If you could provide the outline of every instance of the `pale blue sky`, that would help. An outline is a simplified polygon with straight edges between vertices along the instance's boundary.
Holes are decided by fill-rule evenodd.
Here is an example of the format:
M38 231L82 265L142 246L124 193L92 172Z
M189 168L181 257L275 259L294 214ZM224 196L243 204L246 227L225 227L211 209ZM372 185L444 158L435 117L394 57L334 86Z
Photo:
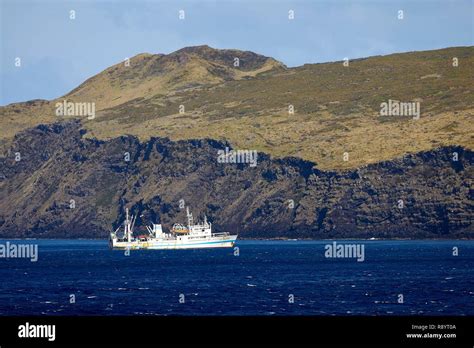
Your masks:
M142 52L157 53L168 53L187 46L206 44L216 48L233 48L252 51L275 58L291 66L384 54L458 46L472 46L474 42L474 0L350 1L313 1L309 0L291 1L248 0L234 1L225 0L217 1L204 0L184 1L62 1L0 0L1 38L0 105L34 99L51 99L65 94L83 81L111 65ZM184 21L178 19L179 9L184 9L187 17ZM288 21L288 12L292 8L295 12L295 20ZM76 20L69 19L69 10L76 10ZM404 20L397 20L398 10L404 10ZM15 67L15 57L21 57L22 67Z

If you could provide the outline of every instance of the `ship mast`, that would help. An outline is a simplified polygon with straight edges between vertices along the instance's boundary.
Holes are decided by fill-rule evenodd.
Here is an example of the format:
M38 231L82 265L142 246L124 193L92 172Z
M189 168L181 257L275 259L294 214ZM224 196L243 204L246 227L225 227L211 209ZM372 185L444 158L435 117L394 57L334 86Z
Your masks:
M188 220L188 228L190 232L191 229L192 224L193 226L193 217L191 212L190 214L189 207L186 207L187 216Z
M135 223L137 218L137 215L133 216L132 214L132 219L130 231L132 234L132 232L134 228Z
M126 210L126 219L124 223L125 230L125 234L128 242L131 242L132 227L131 226L132 223L129 218L129 211L127 207Z

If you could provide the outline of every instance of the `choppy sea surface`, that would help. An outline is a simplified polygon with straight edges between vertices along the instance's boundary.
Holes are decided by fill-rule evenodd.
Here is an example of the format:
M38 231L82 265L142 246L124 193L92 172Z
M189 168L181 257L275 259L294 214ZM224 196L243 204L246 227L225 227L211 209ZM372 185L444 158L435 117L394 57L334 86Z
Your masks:
M33 263L28 259L0 258L0 315L325 315L474 315L474 241L337 241L338 244L364 244L365 260L360 262L353 258L325 258L325 246L333 241L237 241L238 257L234 249L207 249L156 251L149 250L131 251L129 257L122 251L110 251L106 241L88 240L10 240L11 243L38 244L38 261ZM453 247L458 248L458 256L453 256Z

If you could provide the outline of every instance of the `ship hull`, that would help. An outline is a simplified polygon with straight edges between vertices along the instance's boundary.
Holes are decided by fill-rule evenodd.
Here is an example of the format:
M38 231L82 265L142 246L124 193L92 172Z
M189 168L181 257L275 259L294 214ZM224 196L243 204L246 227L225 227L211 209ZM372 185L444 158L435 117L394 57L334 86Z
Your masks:
M111 249L124 250L138 250L142 249L159 250L193 249L212 248L224 248L233 247L237 238L237 235L229 235L222 237L214 237L196 240L158 240L138 241L126 242L111 240L110 245Z

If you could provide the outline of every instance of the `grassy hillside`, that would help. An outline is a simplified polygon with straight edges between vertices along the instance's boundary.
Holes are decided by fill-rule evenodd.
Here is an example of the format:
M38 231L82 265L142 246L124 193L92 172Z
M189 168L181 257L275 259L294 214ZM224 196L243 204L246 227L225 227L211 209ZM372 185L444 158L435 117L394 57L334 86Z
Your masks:
M217 50L204 46L181 49L169 55L156 55L142 54L132 59L129 68L122 62L93 77L64 97L69 100L95 102L99 113L94 120L82 119L90 137L108 139L125 134L137 135L143 142L153 136L167 136L174 140L201 138L226 139L235 147L264 151L276 157L294 156L315 162L322 169L349 169L447 145L460 145L472 150L474 146L474 47L461 47L430 51L396 54L351 61L346 68L342 62L311 64L289 69L275 60L252 53L233 50ZM42 123L58 122L58 117L54 115L54 102L36 101L9 105L1 108L2 141L6 143L20 130ZM421 114L419 121L407 117L379 117L380 104L390 99L405 102L420 102ZM240 67L233 67L234 57L240 57ZM294 106L295 114L288 114L289 104ZM453 67L453 57L458 58L459 66ZM349 153L349 161L342 160L344 152ZM184 106L185 113L179 113L180 104Z

